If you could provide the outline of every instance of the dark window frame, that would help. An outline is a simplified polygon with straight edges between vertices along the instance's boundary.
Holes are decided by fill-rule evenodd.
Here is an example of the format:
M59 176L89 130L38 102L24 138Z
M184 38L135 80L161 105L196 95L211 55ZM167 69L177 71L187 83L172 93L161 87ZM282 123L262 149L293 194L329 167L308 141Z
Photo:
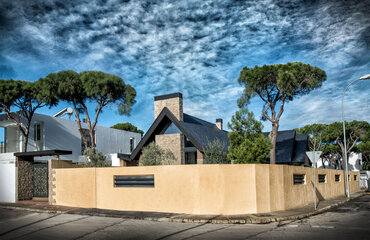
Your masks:
M318 182L321 183L326 183L326 174L319 174L318 177Z
M340 182L340 174L335 174L335 182Z
M113 187L116 188L154 188L155 186L154 175L114 175L113 178Z
M306 175L304 174L293 174L293 185L302 185L306 184Z

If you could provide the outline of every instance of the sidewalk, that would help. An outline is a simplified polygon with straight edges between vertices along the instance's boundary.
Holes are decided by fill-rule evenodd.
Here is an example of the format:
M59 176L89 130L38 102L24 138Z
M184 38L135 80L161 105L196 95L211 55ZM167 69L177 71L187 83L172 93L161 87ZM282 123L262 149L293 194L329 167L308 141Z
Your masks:
M349 201L349 199L343 197L341 198L327 200L319 202L317 209L315 211L313 204L298 208L287 210L263 214L224 215L200 215L182 214L170 213L148 212L126 211L107 210L103 209L89 208L80 208L63 206L39 204L35 203L0 203L0 208L23 210L33 211L37 212L60 213L86 215L108 217L112 217L132 219L137 219L167 222L183 222L204 223L227 224L238 224L253 223L262 224L267 223L301 219L325 212ZM367 193L361 191L351 194L351 199L357 198L367 194Z

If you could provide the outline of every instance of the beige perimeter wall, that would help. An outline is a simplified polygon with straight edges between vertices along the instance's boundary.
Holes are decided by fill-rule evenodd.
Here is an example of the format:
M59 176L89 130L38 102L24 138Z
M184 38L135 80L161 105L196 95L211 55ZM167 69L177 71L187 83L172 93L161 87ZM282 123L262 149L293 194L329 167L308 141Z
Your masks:
M73 169L54 169L53 178L55 204L60 205L133 211L144 211L167 212L195 214L222 214L226 215L235 214L262 213L292 208L305 205L313 202L313 168L276 165L246 164L244 165L178 165L166 166L93 168ZM318 201L345 195L344 175L342 170L335 170L317 169L317 174L326 174L326 183L317 183ZM155 186L150 188L132 188L114 187L114 176L137 176L139 175L154 175ZM359 191L358 172L350 172L350 192ZM293 177L294 173L305 174L306 184L298 185L293 185ZM340 182L335 182L335 174L340 174ZM354 182L354 175L358 176Z

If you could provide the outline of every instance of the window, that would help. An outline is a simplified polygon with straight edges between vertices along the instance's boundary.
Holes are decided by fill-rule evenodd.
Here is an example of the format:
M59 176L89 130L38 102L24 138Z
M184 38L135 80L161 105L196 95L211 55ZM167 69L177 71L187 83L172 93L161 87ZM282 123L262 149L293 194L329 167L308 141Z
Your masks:
M164 132L164 134L174 134L181 133L181 132L177 127L175 124L171 123L168 127Z
M184 136L184 142L185 148L184 146L185 158L185 164L197 164L197 150L195 146L193 144L188 138Z
M357 175L354 175L354 181L357 181Z
M114 187L146 187L153 188L154 186L154 175L143 175L141 176L114 176Z
M294 185L306 184L305 183L305 175L303 174L293 174L293 181Z
M34 125L34 134L35 150L38 151L44 150L43 131L43 124L40 122L36 122Z
M196 151L194 152L185 152L185 164L197 164L197 153Z
M326 181L326 175L324 174L320 174L318 175L319 183L325 183Z
M134 144L135 146L135 138L131 137L130 138L130 152L134 152L133 151L135 147Z
M335 176L335 182L340 182L340 176L341 175L337 174Z

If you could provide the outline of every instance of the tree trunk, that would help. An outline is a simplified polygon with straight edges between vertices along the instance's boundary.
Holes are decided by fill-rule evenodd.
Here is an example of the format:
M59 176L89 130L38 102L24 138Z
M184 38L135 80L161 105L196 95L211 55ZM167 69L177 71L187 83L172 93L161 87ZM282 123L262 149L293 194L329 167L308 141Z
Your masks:
M277 137L279 124L277 123L273 123L272 125L272 129L269 135L269 137L271 141L273 146L270 152L270 164L276 164L276 149Z
M79 115L77 108L77 104L76 103L72 103L74 104L74 108L76 120L79 132L80 132L81 138L84 144L85 148L89 147L88 146L88 142L84 135L83 131L82 130L81 123Z
M29 132L24 135L22 136L24 137L22 146L22 150L23 152L27 152L28 141L29 133Z

